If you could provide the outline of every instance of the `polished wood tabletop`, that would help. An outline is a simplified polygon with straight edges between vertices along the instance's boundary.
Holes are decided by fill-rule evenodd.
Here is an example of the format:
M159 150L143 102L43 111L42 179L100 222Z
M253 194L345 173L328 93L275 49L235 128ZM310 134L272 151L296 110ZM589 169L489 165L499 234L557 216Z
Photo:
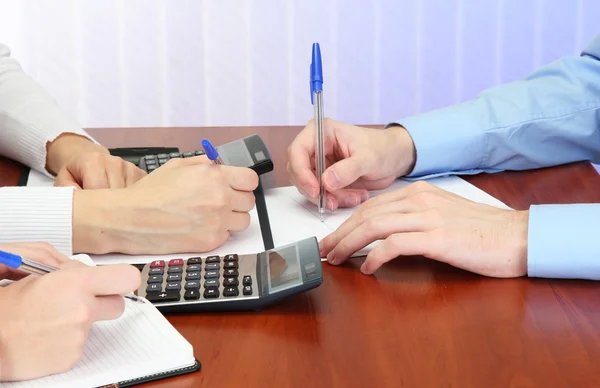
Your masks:
M358 269L362 260L356 259L339 268L324 264L324 281L322 286L260 312L186 315L167 315L168 319L194 347L195 355L203 364L202 372L149 384L150 387L484 387L595 387L600 385L600 286L590 281L531 279L490 279L419 257L395 259L372 276L362 275ZM527 172L508 172L464 178L516 209L527 209L531 204L600 202L600 178L589 162ZM288 185L285 170L287 148L300 127L269 127L265 128L225 128L97 129L88 131L107 147L140 146L176 146L185 151L196 149L204 136L219 145L253 133L260 134L270 151L276 168L269 178L272 186ZM0 159L0 185L16 185L21 165Z

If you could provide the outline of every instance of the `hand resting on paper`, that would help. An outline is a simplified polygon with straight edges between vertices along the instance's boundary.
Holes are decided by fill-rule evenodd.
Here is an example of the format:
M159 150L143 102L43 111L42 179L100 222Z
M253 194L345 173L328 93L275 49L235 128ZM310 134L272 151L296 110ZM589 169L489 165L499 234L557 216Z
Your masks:
M321 241L321 257L327 257L328 262L335 265L341 264L353 254L376 240L384 240L370 252L360 270L366 274L372 274L385 263L399 256L421 255L482 275L494 277L515 277L527 275L527 251L528 211L515 211L496 208L492 206L476 203L422 181L414 183L403 189L383 194L367 201L335 231Z
M60 270L42 276L30 275L8 286L0 288L0 381L25 380L68 371L81 359L89 331L93 323L97 321L117 319L124 311L124 296L137 289L141 281L140 271L129 265L115 265L99 267L89 267L79 262L70 261L60 265ZM14 253L31 254L29 249ZM50 264L53 260L44 261Z

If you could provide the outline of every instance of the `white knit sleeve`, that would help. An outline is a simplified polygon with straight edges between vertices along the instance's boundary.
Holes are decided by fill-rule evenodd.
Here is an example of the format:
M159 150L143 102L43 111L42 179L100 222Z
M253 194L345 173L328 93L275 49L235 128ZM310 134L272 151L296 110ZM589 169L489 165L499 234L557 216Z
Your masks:
M17 61L11 58L9 49L0 43L0 154L7 157L20 162L49 176L45 168L46 162L46 145L63 133L71 133L81 135L94 141L76 122L64 114L52 98L30 77L24 73Z
M72 213L73 187L1 187L0 192L0 243L29 242L47 242L54 246L60 252L68 256L72 255Z

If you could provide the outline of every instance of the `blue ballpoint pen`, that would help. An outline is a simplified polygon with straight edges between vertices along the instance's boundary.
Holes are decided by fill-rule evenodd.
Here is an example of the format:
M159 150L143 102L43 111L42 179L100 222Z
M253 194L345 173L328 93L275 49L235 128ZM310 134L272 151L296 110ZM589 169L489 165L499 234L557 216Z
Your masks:
M224 164L215 147L213 147L213 146L208 139L203 139L201 143L202 147L208 158L216 164Z
M315 151L316 163L316 172L319 184L318 210L321 221L323 220L325 197L325 192L322 178L325 168L325 152L324 147L325 143L323 107L323 86L322 63L319 43L314 43L312 47L312 61L310 67L310 80L311 102L314 106L314 118L316 130L316 147Z
M59 270L59 268L41 263L33 260L27 259L21 256L0 250L0 264L32 274L42 275ZM133 294L132 294L123 297L139 302L144 303L142 299Z

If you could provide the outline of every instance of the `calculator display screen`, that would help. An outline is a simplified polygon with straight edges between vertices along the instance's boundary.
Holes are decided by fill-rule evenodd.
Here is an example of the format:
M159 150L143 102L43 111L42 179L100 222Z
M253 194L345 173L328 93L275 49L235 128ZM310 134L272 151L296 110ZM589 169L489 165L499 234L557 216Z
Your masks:
M269 286L270 292L277 292L303 283L302 282L299 261L299 256L296 243L276 250L269 251L268 254Z

